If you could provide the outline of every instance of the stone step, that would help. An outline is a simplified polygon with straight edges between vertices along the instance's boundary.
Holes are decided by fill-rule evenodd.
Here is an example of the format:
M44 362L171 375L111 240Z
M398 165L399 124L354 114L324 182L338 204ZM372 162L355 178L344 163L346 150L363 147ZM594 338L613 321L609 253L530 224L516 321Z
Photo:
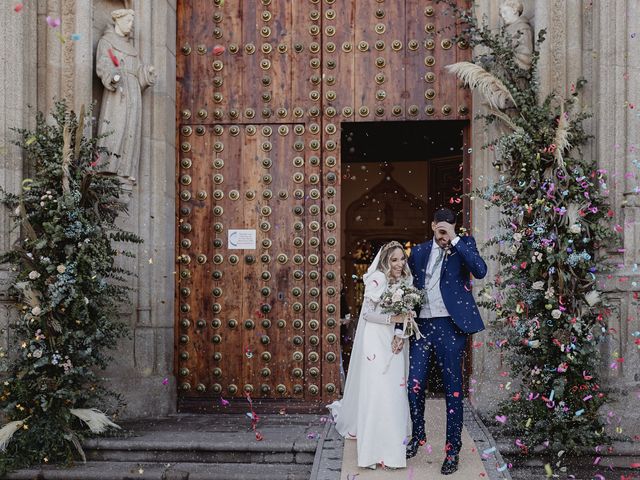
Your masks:
M2 478L9 480L168 480L308 480L311 473L311 465L287 464L199 463L191 463L187 462L166 464L137 462L95 462L89 461L85 464L77 464L74 468L45 467L34 469L26 469L11 473Z
M128 438L100 438L90 439L84 442L85 452L88 460L102 461L149 462L172 463L176 462L205 463L280 463L313 464L317 442L315 431L307 434L296 431L288 431L272 427L260 430L263 439L258 442L253 431L231 432L170 432L166 431L142 432L139 436Z

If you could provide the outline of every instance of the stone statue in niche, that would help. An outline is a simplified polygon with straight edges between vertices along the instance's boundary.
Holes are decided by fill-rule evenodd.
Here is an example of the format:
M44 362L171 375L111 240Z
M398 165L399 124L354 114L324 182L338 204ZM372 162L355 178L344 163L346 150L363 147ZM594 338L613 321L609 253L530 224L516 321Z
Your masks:
M105 173L118 175L127 183L135 183L138 167L141 139L142 93L145 89L155 83L156 77L154 67L141 62L136 49L131 42L130 35L133 29L134 11L129 9L120 9L110 12L114 23L108 26L98 43L96 55L96 72L104 86L98 129L99 134L111 133L100 140L100 144L113 154L101 160L100 169Z
M527 70L531 69L533 48L533 31L528 19L522 16L524 6L521 0L504 0L500 7L500 15L504 22L506 33L510 35L513 40L513 45L515 52L516 63L522 70Z

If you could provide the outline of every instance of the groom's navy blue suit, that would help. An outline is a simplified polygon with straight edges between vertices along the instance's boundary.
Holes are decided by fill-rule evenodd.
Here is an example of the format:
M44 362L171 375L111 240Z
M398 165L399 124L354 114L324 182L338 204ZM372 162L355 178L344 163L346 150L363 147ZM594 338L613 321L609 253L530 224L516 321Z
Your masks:
M473 236L462 237L443 259L440 274L439 289L449 317L418 318L417 322L423 336L419 341L412 337L410 343L409 399L413 429L412 438L420 440L425 439L424 408L430 356L433 351L442 368L446 397L447 419L447 443L450 455L458 454L461 446L461 435L463 423L462 357L468 336L485 328L471 291L470 274L479 279L487 274L487 266L478 251ZM421 289L425 288L426 271L433 245L433 240L412 247L408 263L414 277L414 287Z

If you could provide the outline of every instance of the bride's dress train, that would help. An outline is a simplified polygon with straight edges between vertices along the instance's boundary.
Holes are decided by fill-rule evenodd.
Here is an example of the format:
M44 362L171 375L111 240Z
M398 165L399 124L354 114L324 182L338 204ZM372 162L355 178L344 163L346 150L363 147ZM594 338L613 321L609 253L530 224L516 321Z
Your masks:
M376 464L397 468L406 467L406 445L410 432L410 420L407 393L408 341L400 353L394 354L390 351L394 333L394 325L388 323L389 315L381 312L378 304L380 297L386 288L386 278L382 272L376 271L365 278L365 296L357 327L343 398L329 405L338 432L347 439L357 438L357 464L361 467L369 467Z

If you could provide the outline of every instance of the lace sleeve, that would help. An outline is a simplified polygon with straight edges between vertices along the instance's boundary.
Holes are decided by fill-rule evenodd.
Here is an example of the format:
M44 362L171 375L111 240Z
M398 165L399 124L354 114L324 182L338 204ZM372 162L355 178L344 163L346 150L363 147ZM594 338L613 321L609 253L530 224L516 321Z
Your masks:
M365 296L362 308L362 315L364 320L368 322L376 323L381 324L391 324L391 314L383 313L379 312L377 307L377 303L371 299Z

